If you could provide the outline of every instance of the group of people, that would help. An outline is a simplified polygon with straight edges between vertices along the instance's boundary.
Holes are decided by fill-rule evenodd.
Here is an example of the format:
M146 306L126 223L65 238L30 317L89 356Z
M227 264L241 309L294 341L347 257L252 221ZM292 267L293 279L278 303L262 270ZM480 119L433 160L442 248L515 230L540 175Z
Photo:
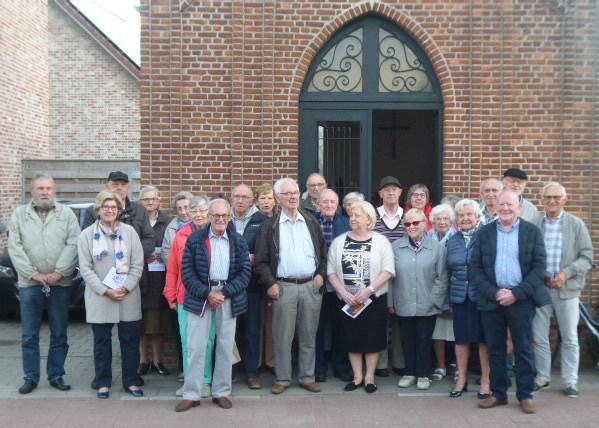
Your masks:
M591 241L585 222L564 210L567 199L565 188L555 181L542 187L542 212L522 196L529 176L519 168L509 168L501 179L489 178L481 183L481 202L447 196L435 208L431 203L429 189L421 183L410 186L404 207L399 206L404 187L395 176L383 177L377 190L383 205L375 208L358 192L347 193L342 201L320 173L309 175L304 196L295 180L286 177L254 189L242 183L233 187L229 200L179 193L173 200L174 219L161 212L159 190L151 185L140 190L140 205L128 198L128 175L118 171L110 173L105 190L99 193L88 211L82 233L72 211L56 201L54 180L43 173L33 178L30 202L16 209L10 223L9 254L18 273L22 317L24 384L18 391L29 394L40 382L39 333L44 306L48 307L51 335L47 372L50 385L62 391L71 388L63 381L67 345L68 287L77 262L85 284L86 319L93 331L95 376L92 383L99 398L109 398L111 385L111 330L116 323L121 348L123 388L134 396L142 396L143 376L150 370L168 374L161 360L162 339L174 323L179 335L183 385L175 411L183 412L199 405L206 396L223 409L231 408L233 365L242 358L248 389L261 389L260 365L271 365L275 373L271 393L282 394L291 386L294 359L300 387L317 394L331 367L334 375L345 382L344 391L377 391L377 377L389 376L390 368L401 374L398 387L424 390L447 375L447 354L455 350L457 369L450 397L457 398L467 391L471 344L477 346L481 371L478 407L484 409L507 404L508 366L512 347L518 399L524 413L535 413L533 393L550 385L551 355L549 345L550 318L554 312L562 339L561 366L565 395L575 397L578 393L578 301L594 256Z

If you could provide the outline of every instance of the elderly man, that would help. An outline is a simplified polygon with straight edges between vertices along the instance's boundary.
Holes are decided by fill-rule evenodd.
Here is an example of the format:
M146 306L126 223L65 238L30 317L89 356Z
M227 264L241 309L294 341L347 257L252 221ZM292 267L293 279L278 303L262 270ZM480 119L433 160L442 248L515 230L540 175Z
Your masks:
M80 231L78 221L71 209L55 201L55 182L49 175L37 174L31 182L31 201L15 210L10 221L9 230L8 253L18 275L19 296L22 327L22 359L25 382L18 391L22 394L27 394L37 387L40 377L40 360L39 335L45 306L47 310L51 334L47 362L47 377L51 386L62 391L70 390L70 386L63 383L64 365L68 350L67 335L68 313L73 273L77 262L77 242Z
M319 212L319 205L318 203L320 192L327 187L327 183L325 178L320 174L315 172L309 175L306 182L307 192L306 198L301 201L301 207L312 214L315 214Z
M527 174L523 170L516 168L509 168L504 173L502 181L505 189L510 190L516 194L522 207L519 216L523 219L530 222L534 220L538 215L538 211L535 205L523 197L524 192L527 184L528 178Z
M152 227L146 210L142 205L137 202L130 200L128 196L129 190L129 176L125 173L120 171L110 172L106 184L107 190L116 192L125 202L125 209L120 212L118 220L133 227L139 236L144 252L144 256L147 258L151 256L155 248L155 243L154 232ZM92 204L86 211L83 227L85 229L96 221L97 215Z
M524 413L535 413L535 406L533 400L535 368L532 346L532 321L535 314L535 306L542 306L551 302L543 282L546 256L542 233L535 225L519 218L521 207L516 193L505 189L500 194L498 200L498 220L482 227L472 248L470 279L478 288L477 308L481 313L481 320L485 338L489 348L491 372L490 378L492 395L479 402L479 407L485 409L507 404L508 380L506 362L506 346L507 328L511 330L516 360L516 395Z
M377 221L374 230L384 235L392 243L406 234L402 221L403 211L399 204L403 189L398 179L392 176L387 176L380 180L378 195L382 199L383 204L377 208ZM390 322L392 366L396 372L401 373L405 365L403 350L401 343L400 330L397 322ZM389 375L388 364L389 354L386 349L380 353L376 376L381 377L385 377Z
M245 336L245 343L243 359L245 368L246 380L249 389L261 389L262 385L259 376L260 346L260 336L262 304L261 291L255 275L252 275L247 289L248 309L244 316L238 320L244 324L238 326ZM242 235L248 247L251 262L254 262L255 244L258 233L267 217L254 206L254 195L252 190L248 185L241 183L233 188L232 195L233 205L232 209L233 223L238 233Z
M347 351L342 348L337 332L337 323L338 299L334 289L331 284L327 282L325 292L323 296L316 341L316 357L315 376L316 382L326 382L328 363L325 348L325 339L327 328L331 326L331 352L330 357L334 375L346 383L353 379ZM326 245L327 251L333 239L341 234L350 230L348 218L338 213L339 197L333 189L324 189L319 196L319 212L316 216L322 230Z
M542 200L545 210L544 215L539 215L534 222L542 231L547 253L545 273L545 283L551 297L551 304L537 309L533 324L533 338L537 376L534 389L539 390L549 386L551 377L551 353L549 340L550 316L555 313L562 341L560 350L562 379L565 386L563 393L569 397L578 397L579 344L577 328L579 321L579 296L585 285L585 275L592 268L593 252L591 239L585 223L577 217L563 210L567 200L566 190L560 183L550 182L542 189Z
M292 178L281 178L274 184L274 192L282 211L265 221L256 243L255 269L259 282L272 300L273 320L273 335L275 362L275 383L270 391L274 394L281 394L289 387L292 376L291 354L293 338L297 329L299 350L298 373L300 385L310 392L320 392L320 386L314 379L315 356L315 340L318 326L322 297L321 293L326 273L326 244L319 224L315 218L299 207L300 195L298 184Z
M480 205L483 216L481 220L484 225L493 221L497 218L497 199L499 194L503 189L503 183L499 180L495 178L487 178L481 182L481 187L480 191L481 195L481 200Z
M216 322L217 336L214 371L212 383L212 401L224 410L233 407L230 398L232 390L232 362L236 323L236 318L247 310L246 288L249 282L251 269L247 245L240 235L228 227L231 217L231 208L228 202L222 199L214 199L209 204L209 226L193 233L187 241L182 263L182 277L187 290L183 310L188 312L187 336L188 350L188 370L186 374L183 389L183 400L177 404L175 411L183 412L199 405L203 383L206 348L213 318Z

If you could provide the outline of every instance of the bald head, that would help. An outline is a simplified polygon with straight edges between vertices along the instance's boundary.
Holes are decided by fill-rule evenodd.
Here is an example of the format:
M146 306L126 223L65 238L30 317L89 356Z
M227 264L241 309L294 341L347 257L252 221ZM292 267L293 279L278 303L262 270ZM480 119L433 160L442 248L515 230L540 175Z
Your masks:
M503 190L498 197L498 217L501 224L506 227L514 225L518 220L521 209L521 203L520 205L518 194L510 190Z

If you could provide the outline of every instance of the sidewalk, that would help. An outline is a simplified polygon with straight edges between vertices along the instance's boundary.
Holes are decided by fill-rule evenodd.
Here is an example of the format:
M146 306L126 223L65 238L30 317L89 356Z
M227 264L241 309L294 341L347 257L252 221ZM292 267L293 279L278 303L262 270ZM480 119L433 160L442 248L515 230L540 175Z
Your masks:
M470 383L472 392L459 399L448 399L447 394L451 387L450 379L435 382L429 391L419 392L415 389L399 389L396 385L398 376L377 379L379 391L371 396L362 391L347 393L342 392L344 383L332 377L323 385L321 394L312 394L294 385L284 394L275 397L270 394L271 374L264 374L262 378L265 388L259 391L249 390L243 382L235 383L233 395L234 408L229 411L221 410L207 400L202 400L202 405L183 414L174 414L175 399L174 392L181 385L176 380L176 373L165 377L154 374L145 377L144 399L136 399L121 391L118 343L113 335L113 391L110 399L100 401L95 398L95 391L89 387L93 374L92 342L90 327L80 321L69 326L70 351L66 366L65 381L74 387L70 392L60 392L50 387L45 379L45 359L42 357L42 380L35 391L25 396L19 395L17 389L22 383L22 374L20 352L20 328L18 322L2 320L0 324L0 424L4 427L95 427L162 427L174 424L178 427L199 426L199 421L209 417L211 428L241 424L245 427L312 426L332 427L371 426L434 427L471 426L500 427L525 426L596 426L599 419L599 372L591 370L582 372L579 386L581 395L576 399L565 398L560 391L559 373L554 373L553 389L540 392L535 400L539 408L537 415L527 416L522 413L513 394L507 407L483 411L478 409L474 379ZM44 325L41 338L42 356L47 352L48 330Z

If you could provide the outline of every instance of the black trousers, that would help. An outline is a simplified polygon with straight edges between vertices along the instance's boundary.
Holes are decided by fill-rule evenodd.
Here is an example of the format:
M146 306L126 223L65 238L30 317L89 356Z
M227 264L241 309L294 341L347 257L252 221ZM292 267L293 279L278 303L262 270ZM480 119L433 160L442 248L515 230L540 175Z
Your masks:
M139 346L140 338L140 321L132 321L130 322L121 322L117 323L119 343L120 343L123 387L126 389L131 386L135 385L139 386L139 378L137 374L137 370L140 358ZM110 323L100 324L95 323L91 324L93 333L94 347L95 386L99 387L112 387L112 329L114 324Z
M398 321L401 329L401 340L404 353L406 368L405 373L410 376L423 377L428 377L431 373L433 369L433 344L432 337L436 320L436 315L430 316L398 317Z

